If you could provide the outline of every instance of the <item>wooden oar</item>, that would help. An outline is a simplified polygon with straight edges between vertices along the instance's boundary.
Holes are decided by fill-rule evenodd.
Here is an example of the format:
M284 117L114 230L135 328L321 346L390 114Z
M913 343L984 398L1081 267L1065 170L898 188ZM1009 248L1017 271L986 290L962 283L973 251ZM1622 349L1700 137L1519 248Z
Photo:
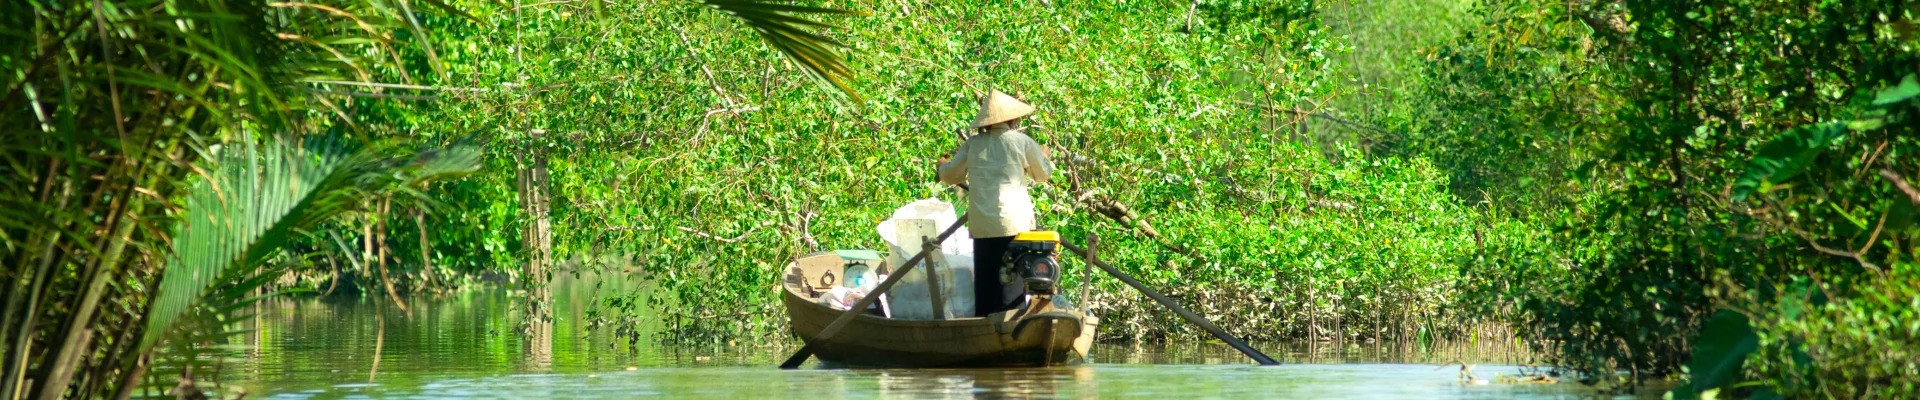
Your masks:
M1234 347L1263 366L1279 365L1278 362L1231 335L1202 317L1190 311L1146 286L1139 281L1098 259L1089 255L1085 250L1063 240L1060 245L1079 255L1095 266L1150 297L1192 323L1196 324L1216 337Z
M837 332L843 328L856 316L863 313L878 298L892 288L895 283L907 275L909 271L928 257L933 249L924 249L895 270L871 292L866 295L828 325L811 341L804 346L778 367L782 369L793 369L798 367L814 354L816 343L822 343L833 337ZM934 239L934 243L942 243L968 221L968 214L962 214L955 223Z

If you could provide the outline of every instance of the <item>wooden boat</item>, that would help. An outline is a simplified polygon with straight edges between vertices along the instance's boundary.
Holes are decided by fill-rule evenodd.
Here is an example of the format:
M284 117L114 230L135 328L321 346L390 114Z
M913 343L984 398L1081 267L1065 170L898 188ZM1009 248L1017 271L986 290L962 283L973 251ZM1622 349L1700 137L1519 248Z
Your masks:
M816 340L820 332L845 312L823 304L822 297L842 270L846 260L834 252L821 252L804 256L789 265L782 283L784 303L794 332L816 349L815 356L826 363L853 366L911 368L968 367L1034 367L1062 365L1084 362L1099 320L1078 310L1058 307L1051 301L1032 301L1030 306L985 316L939 320L902 320L866 313L860 314L827 341Z

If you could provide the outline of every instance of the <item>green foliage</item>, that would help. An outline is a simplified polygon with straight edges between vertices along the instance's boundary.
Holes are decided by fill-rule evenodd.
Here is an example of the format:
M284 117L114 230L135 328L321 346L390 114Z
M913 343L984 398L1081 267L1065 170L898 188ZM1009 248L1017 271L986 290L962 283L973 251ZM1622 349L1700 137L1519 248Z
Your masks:
M1458 32L1435 36L1455 36L1425 48L1410 48L1406 51L1417 57L1401 81L1376 82L1382 94L1356 97L1378 103L1347 108L1371 112L1358 117L1388 127L1393 133L1369 142L1384 155L1428 158L1447 172L1452 193L1473 202L1489 201L1516 206L1503 208L1513 215L1547 221L1586 219L1568 214L1585 191L1575 171L1602 151L1601 137L1620 128L1615 116L1604 108L1619 101L1619 95L1601 90L1615 83L1608 66L1591 58L1592 40L1590 29L1574 19L1558 3L1506 2L1471 7Z
M1473 1L1457 0L1334 0L1316 2L1316 11L1329 33L1340 38L1346 50L1330 55L1336 75L1329 86L1343 93L1321 105L1320 111L1384 126L1382 121L1406 118L1425 100L1414 91L1414 82L1421 82L1430 55L1437 46L1455 42L1458 36L1470 34L1462 28L1476 8ZM1361 128L1345 125L1320 124L1323 129L1314 130L1323 142L1346 142L1371 153L1390 149L1381 145L1394 143L1399 137L1422 132L1399 132ZM1480 113L1491 118L1502 113ZM1440 161L1437 153L1426 158Z
M1691 361L1688 366L1690 375L1688 384L1692 390L1699 391L1722 388L1741 378L1748 355L1757 350L1759 338L1753 331L1746 316L1730 311L1719 311L1705 323L1696 339Z
M1871 105L1876 107L1895 106L1907 102L1915 96L1920 96L1920 81L1916 81L1915 75L1908 75L1896 86L1887 88L1879 92L1872 101Z
M1791 398L1823 397L1832 398L1894 398L1907 396L1920 391L1920 350L1920 315L1915 314L1920 301L1920 289L1914 267L1908 264L1885 277L1868 279L1852 288L1853 295L1824 304L1814 304L1808 298L1785 296L1777 300L1777 306L1756 327L1762 336L1760 351L1752 361L1752 375L1765 378L1767 386Z
M1760 148L1742 176L1734 181L1730 199L1734 202L1742 202L1755 191L1770 188L1774 182L1784 182L1798 174L1821 152L1838 143L1845 137L1846 125L1839 123L1826 123L1798 127L1789 130Z
M1183 180L1153 182L1155 194L1131 200L1167 241L1189 247L1197 261L1184 254L1131 242L1147 238L1113 233L1127 231L1096 213L1068 213L1064 231L1073 238L1097 231L1103 235L1103 260L1125 260L1135 276L1156 285L1235 334L1262 339L1361 339L1408 340L1423 331L1435 337L1466 338L1479 319L1453 309L1460 284L1470 273L1459 268L1476 250L1475 232L1485 221L1480 213L1457 204L1444 190L1444 181L1429 164L1393 159L1369 159L1348 152L1349 162L1331 162L1307 145L1287 144L1264 150L1264 162L1276 167L1271 177L1248 174L1261 169L1247 166L1220 167L1225 174L1200 183ZM1178 339L1202 337L1203 333L1122 287L1104 287L1089 300L1107 323L1102 331L1121 338Z
M1813 275L1833 280L1821 283L1798 277L1768 290L1736 296L1733 305L1759 317L1760 351L1755 372L1770 391L1797 397L1901 397L1920 391L1920 383L1910 378L1920 366L1905 349L1920 341L1920 324L1903 323L1920 297L1912 284L1914 240L1920 238L1920 231L1912 223L1913 208L1920 207L1920 194L1905 183L1906 179L1889 168L1872 175L1827 172L1819 177L1836 180L1840 189L1858 184L1862 175L1882 178L1891 188L1863 187L1875 195L1859 206L1834 204L1835 192L1815 191L1810 195L1796 193L1790 188L1758 195L1769 204L1823 223L1781 222L1823 254L1851 258L1860 268ZM1858 97L1865 110L1852 120L1830 124L1865 139L1911 145L1904 141L1915 129L1914 75L1907 75L1900 84ZM1833 232L1866 231L1868 223L1856 214L1879 209L1880 217L1860 250L1835 250L1821 245ZM1757 153L1749 171L1781 164L1772 152ZM1817 157L1830 149L1815 142L1807 150L1793 149L1794 157ZM1694 388L1704 388L1725 381L1695 379ZM1721 338L1702 337L1699 346L1721 345ZM1761 218L1782 218L1771 212L1755 211ZM1768 146L1793 146L1804 141L1776 142ZM1800 185L1817 185L1824 182L1806 178ZM1832 212L1839 218L1817 219ZM1791 225L1812 225L1812 230Z
M1882 290L1887 268L1912 257L1909 197L1896 181L1911 179L1916 142L1904 119L1915 87L1908 78L1915 58L1912 12L1898 5L1870 2L1827 2L1807 5L1738 1L1682 2L1602 2L1514 2L1476 6L1476 19L1454 42L1432 51L1422 79L1409 82L1407 109L1367 117L1407 133L1385 144L1392 154L1431 158L1451 175L1455 195L1488 202L1551 231L1546 249L1492 246L1476 267L1491 278L1473 282L1472 297L1502 299L1485 311L1510 319L1558 364L1610 383L1618 370L1639 381L1673 374L1699 356L1717 355L1719 333L1699 337L1712 344L1694 343L1716 310L1741 310L1760 339L1744 373L1690 368L1704 383L1725 393L1753 393L1751 385L1736 389L1723 384L1756 381L1787 397L1811 393L1788 376L1838 376L1837 362L1795 372L1775 367L1800 353L1772 327L1791 318L1768 307L1789 297L1779 284L1811 275L1834 304ZM1883 354L1859 353L1839 357L1860 365L1904 366ZM1821 333L1880 330L1872 325L1843 325ZM1808 305L1813 314L1831 305Z

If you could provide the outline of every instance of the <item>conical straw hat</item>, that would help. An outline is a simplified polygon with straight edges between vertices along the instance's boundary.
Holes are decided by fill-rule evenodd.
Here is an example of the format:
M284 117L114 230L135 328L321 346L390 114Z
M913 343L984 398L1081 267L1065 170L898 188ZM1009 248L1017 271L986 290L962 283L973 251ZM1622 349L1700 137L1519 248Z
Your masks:
M1027 116L1035 111L1034 107L998 90L993 90L981 100L981 106L976 118L970 128L976 129L985 126L1004 122Z

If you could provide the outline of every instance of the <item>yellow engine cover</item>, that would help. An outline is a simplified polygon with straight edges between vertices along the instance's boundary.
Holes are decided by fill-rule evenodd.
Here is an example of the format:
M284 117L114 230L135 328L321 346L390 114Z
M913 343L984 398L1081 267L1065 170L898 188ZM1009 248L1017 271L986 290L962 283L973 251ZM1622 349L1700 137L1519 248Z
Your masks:
M1038 242L1057 243L1061 240L1059 234L1055 231L1028 231L1016 235L1013 240L1015 242Z

